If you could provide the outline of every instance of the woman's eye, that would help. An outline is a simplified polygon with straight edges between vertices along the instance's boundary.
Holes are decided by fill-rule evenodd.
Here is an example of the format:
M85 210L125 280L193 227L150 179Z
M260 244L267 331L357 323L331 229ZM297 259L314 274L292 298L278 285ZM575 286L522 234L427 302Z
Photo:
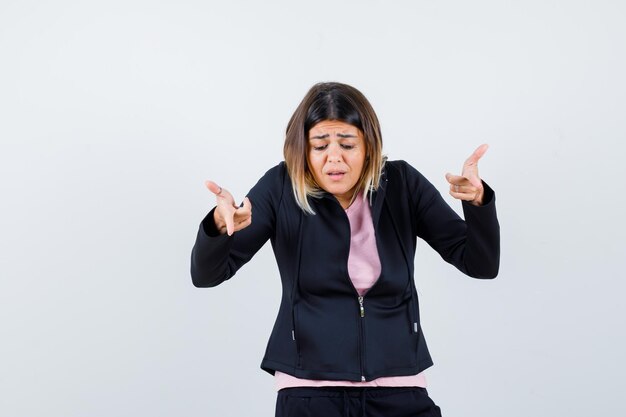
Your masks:
M354 145L343 144L340 146L344 149L349 150L354 148Z
M328 145L324 145L320 146L314 146L313 149L317 151L321 151L325 149L327 146Z

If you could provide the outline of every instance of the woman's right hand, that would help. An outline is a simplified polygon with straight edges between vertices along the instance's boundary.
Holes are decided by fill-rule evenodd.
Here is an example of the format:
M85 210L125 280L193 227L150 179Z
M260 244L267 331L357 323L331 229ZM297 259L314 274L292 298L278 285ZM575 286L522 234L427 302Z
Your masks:
M252 216L252 205L246 196L242 207L236 205L234 198L227 190L222 188L212 181L208 180L204 182L206 186L216 197L216 208L214 212L214 220L217 228L221 234L227 233L230 237L235 232L243 229L251 224Z

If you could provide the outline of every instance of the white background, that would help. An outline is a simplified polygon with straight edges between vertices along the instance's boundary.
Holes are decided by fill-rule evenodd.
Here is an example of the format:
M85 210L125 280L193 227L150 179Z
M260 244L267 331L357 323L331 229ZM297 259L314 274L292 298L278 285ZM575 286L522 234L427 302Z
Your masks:
M464 160L483 141L492 146L480 163L482 177L496 189L502 236L500 277L490 282L464 277L422 242L416 258L416 277L424 330L436 365L427 371L430 394L448 417L488 417L624 415L623 390L625 340L624 277L624 157L626 134L626 5L620 1L245 1L0 1L0 415L10 417L158 416L274 416L274 380L258 368L276 315L281 289L269 244L231 280L213 289L194 289L189 276L189 257L199 223L214 203L202 181L213 178L240 199L266 170L281 160L285 125L311 84L333 80L353 84L370 99L381 120L388 157L408 160L446 194L445 172L459 173ZM458 211L461 204L445 196Z

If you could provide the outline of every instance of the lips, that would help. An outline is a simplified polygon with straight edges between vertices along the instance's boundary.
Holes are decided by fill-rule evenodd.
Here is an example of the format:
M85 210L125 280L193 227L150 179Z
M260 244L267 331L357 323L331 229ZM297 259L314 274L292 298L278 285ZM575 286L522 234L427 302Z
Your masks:
M345 175L345 171L331 171L326 174L333 180L341 180Z

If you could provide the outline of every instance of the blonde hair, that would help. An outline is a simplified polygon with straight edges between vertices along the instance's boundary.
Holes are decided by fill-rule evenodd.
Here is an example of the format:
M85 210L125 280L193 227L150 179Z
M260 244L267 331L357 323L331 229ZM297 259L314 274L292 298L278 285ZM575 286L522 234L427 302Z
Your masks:
M299 207L308 214L316 214L309 203L309 197L320 198L325 191L316 183L308 166L307 157L309 149L308 138L309 130L318 123L325 120L336 120L344 122L356 127L363 133L366 149L366 159L359 179L352 200L363 190L363 199L371 198L371 193L379 187L381 175L386 159L382 152L382 136L378 119L371 105L364 95L355 88L345 84L333 82L315 84L307 93L296 109L287 126L284 147L284 158L289 175L291 179L294 196Z

